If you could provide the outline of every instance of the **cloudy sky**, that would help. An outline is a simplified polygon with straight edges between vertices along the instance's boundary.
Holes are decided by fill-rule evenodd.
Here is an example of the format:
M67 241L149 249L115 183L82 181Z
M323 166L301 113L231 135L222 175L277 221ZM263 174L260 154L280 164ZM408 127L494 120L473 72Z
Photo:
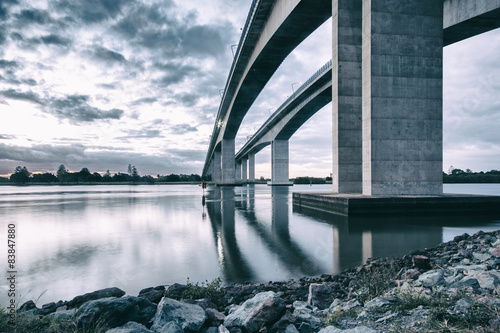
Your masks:
M210 136L220 101L219 91L224 87L232 60L232 48L238 41L252 0L29 0L0 0L0 175L11 174L17 165L26 165L31 172L55 172L61 163L74 172L86 166L92 171L126 172L129 163L137 167L140 174L201 173ZM498 128L500 117L500 31L494 31L445 48L444 127L444 171L451 166L475 171L500 169L500 132ZM331 21L327 21L286 59L257 100L244 120L236 141L237 149L292 92L292 86L296 88L331 58ZM314 116L290 141L290 176L327 176L331 171L331 104ZM256 176L270 177L270 147L257 154Z

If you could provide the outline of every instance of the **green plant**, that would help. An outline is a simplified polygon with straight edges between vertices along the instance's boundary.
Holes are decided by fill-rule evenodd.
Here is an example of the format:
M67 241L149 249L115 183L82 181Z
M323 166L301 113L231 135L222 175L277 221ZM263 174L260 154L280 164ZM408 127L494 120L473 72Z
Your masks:
M357 295L358 299L365 303L377 297L382 295L391 288L395 286L395 279L399 272L401 267L393 261L376 266L372 265L365 266L359 273L358 280L359 289L354 293Z
M209 299L212 302L219 308L223 308L224 304L225 289L222 285L222 278L218 277L210 282L207 280L201 284L197 282L192 284L188 277L187 282L187 287L182 296L183 299L189 299L193 300L205 298Z
M358 315L358 311L354 310L355 309L351 309L347 311L341 310L334 311L333 313L322 319L324 326L331 326L340 327L339 321L347 317L355 317Z

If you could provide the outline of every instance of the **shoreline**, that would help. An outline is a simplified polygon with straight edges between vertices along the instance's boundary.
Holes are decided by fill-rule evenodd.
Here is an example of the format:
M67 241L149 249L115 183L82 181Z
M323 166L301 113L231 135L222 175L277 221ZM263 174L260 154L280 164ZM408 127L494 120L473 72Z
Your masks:
M487 233L480 231L472 236L464 234L434 248L414 251L400 258L370 258L366 264L344 271L337 275L324 275L279 282L234 284L222 287L220 280L199 284L177 284L145 288L136 296L129 296L117 288L109 288L78 296L69 301L61 301L37 307L33 301L28 301L18 309L17 321L34 321L61 320L78 327L94 325L99 321L105 324L100 332L134 332L165 332L167 325L176 326L182 331L212 333L228 330L232 333L266 331L272 333L278 332L297 333L336 333L363 327L364 332L389 332L393 331L416 332L427 332L435 330L440 325L450 325L464 332L494 332L500 330L500 230ZM142 315L129 313L130 307L141 309ZM135 326L133 331L116 328L124 325ZM197 323L184 327L185 322ZM123 318L125 312L129 314L128 318ZM181 314L176 309L185 309ZM255 318L255 311L260 314Z

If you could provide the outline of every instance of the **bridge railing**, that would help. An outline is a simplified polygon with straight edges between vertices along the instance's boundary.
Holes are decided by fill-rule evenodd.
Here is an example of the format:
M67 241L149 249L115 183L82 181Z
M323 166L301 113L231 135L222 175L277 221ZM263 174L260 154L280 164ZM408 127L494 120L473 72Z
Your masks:
M303 84L290 96L283 102L280 106L264 123L247 141L240 150L240 152L244 150L249 145L254 143L251 141L258 139L258 137L274 119L277 115L283 111L289 103L302 93L305 89L319 77L323 75L327 72L332 68L332 60L330 60L318 70Z

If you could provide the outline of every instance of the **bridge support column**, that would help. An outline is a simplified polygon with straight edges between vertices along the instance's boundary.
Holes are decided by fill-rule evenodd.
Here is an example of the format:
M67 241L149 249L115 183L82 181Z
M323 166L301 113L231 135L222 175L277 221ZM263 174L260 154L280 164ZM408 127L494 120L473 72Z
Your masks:
M362 110L363 152L363 195L437 195L442 193L442 60L443 38L443 6L441 1L429 0L411 0L395 2L391 0L363 0L363 31L362 52L363 106Z
M235 163L235 181L241 181L242 177L242 162L241 160Z
M221 177L221 152L216 150L213 157L212 164L213 171L212 176L212 181L217 184L221 183L222 178Z
M221 144L222 148L222 156L221 160L222 166L222 178L221 185L233 185L235 182L235 139L223 139Z
M242 172L241 170L242 175L241 179L243 182L247 182L247 175L248 157L244 157L241 162L242 162Z
M272 175L271 180L267 185L275 186L279 185L290 186L294 184L289 181L289 144L288 140L274 140L272 143L271 161L272 167Z
M332 0L332 26L333 30L332 61L332 75L333 141L333 180L333 192L340 193L362 193L362 74L361 70L362 50L362 0Z
M251 153L248 156L248 182L252 183L255 182L255 154Z

